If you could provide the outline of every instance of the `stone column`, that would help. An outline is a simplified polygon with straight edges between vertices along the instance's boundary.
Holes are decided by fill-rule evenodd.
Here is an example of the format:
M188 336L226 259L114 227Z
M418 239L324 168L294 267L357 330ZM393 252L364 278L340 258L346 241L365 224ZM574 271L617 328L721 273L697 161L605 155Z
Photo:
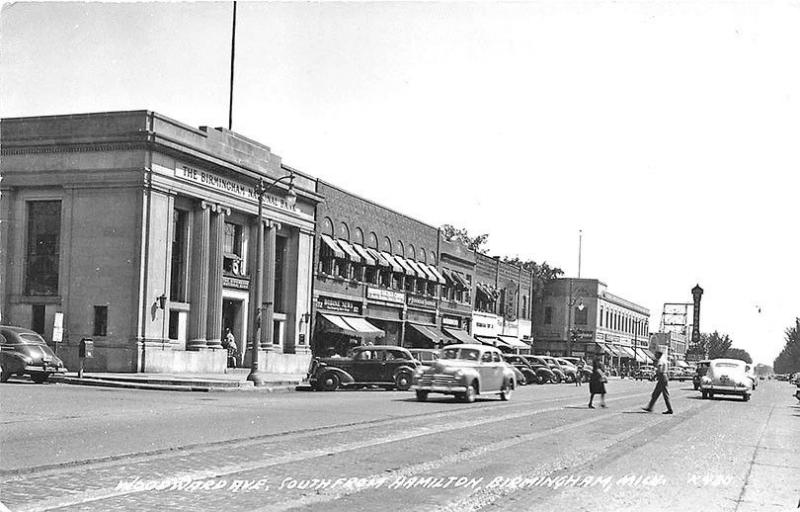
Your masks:
M221 349L222 309L223 302L222 295L223 256L224 236L225 216L230 214L230 210L217 204L211 217L211 222L209 252L209 267L207 317L207 345L212 349Z
M269 221L265 227L265 247L264 278L264 292L262 300L263 305L262 310L262 336L261 340L262 346L268 350L272 350L275 348L272 343L273 339L274 323L275 270L276 246L276 232L280 228L280 224Z
M201 200L193 215L193 225L192 248L190 279L191 279L190 293L191 307L189 321L189 330L187 344L187 350L201 350L209 347L206 342L207 316L207 303L209 260L210 216L211 205Z
M251 349L257 334L258 308L256 296L257 294L256 287L256 273L258 249L258 228L263 229L263 222L259 223L257 219L253 217L253 221L250 226L250 244L248 250L248 274L249 278L248 301L248 316L251 320L251 325L248 331L249 340L248 341L248 349ZM260 339L258 342L260 349Z

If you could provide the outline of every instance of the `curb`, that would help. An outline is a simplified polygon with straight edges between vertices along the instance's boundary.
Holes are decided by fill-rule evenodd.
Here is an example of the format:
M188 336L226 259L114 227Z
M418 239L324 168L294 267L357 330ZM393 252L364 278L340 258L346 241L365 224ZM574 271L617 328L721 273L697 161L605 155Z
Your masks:
M143 382L120 381L94 378L88 378L64 377L56 382L73 385L129 389L168 391L197 392L276 392L293 391L297 386L297 382L275 382L262 387L256 387L249 383L245 384L238 382L234 385L224 385L220 386L206 382L199 382L195 384L170 384L164 383L154 384Z

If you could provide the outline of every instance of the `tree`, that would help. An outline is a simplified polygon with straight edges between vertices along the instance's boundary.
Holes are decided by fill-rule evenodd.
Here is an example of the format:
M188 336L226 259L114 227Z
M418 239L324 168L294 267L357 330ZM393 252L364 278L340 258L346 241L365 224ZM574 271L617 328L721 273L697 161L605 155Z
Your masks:
M749 364L753 363L751 355L745 350L737 348L731 348L726 352L724 356L725 358L742 360Z
M450 241L457 241L461 243L471 250L478 252L485 252L481 249L488 241L489 234L487 233L475 236L471 236L467 230L463 228L456 228L448 223L441 226L441 233L445 240Z
M726 334L721 334L715 330L712 334L701 333L700 340L696 343L692 343L687 350L687 354L693 354L713 359L726 357L726 353L730 350L733 342L731 338Z
M786 343L780 354L774 361L774 371L777 373L791 373L800 372L800 317L795 319L795 325L786 329L785 334Z

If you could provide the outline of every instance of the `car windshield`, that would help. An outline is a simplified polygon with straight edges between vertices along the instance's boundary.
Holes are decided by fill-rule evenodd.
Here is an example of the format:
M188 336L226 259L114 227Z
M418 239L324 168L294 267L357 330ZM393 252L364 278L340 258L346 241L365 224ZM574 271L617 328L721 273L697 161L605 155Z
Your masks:
M37 334L33 333L18 333L18 336L22 344L46 344L43 338Z
M442 359L460 359L473 361L477 361L480 355L480 351L475 349L445 349L442 356Z

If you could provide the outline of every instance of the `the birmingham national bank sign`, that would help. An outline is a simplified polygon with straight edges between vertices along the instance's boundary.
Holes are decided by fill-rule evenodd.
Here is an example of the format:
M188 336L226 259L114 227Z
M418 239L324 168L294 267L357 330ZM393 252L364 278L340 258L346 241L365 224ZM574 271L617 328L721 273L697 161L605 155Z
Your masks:
M189 181L208 188L219 190L236 195L248 200L257 201L258 197L254 187L207 171L203 171L186 165L178 165L175 170L175 176L184 180ZM266 203L278 208L296 213L301 213L295 205L289 205L285 198L266 193L263 198Z

